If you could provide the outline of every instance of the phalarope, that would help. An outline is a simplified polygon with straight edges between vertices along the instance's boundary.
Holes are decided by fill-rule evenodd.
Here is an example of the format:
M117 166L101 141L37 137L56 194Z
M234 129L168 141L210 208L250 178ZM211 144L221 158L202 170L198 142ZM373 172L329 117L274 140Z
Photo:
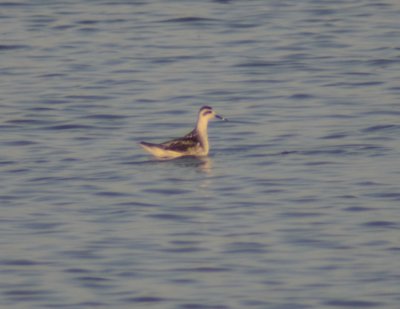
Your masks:
M140 145L154 156L163 159L170 159L185 156L207 156L210 148L209 146L207 130L209 120L215 118L227 121L228 120L221 116L216 114L212 107L204 106L199 109L197 123L195 129L183 137L171 140L160 144L156 144L144 142L140 142Z

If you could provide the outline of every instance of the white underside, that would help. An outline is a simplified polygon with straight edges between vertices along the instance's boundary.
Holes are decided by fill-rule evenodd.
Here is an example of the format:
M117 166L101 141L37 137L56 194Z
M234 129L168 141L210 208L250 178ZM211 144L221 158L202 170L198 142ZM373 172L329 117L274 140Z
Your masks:
M142 148L143 148L154 156L161 159L171 159L180 157L185 156L203 156L207 155L203 150L197 149L196 151L184 152L179 152L168 150L163 149L156 146L151 146L140 144Z

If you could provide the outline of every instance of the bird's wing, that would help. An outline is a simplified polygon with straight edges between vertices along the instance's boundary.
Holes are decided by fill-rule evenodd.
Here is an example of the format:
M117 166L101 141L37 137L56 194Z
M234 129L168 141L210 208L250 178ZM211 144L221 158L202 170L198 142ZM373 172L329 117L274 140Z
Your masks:
M182 138L178 138L170 141L165 142L161 144L164 149L169 150L181 152L186 151L191 148L196 146L200 143L198 135L196 130L193 130Z

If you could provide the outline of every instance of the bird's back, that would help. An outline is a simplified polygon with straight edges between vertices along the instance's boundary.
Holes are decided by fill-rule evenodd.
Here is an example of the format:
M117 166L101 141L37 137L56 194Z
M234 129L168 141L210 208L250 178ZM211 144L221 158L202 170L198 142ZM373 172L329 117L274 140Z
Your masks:
M195 128L194 130L189 133L183 137L181 138L174 139L160 144L164 149L174 151L180 152L184 152L189 150L192 148L198 147L200 143L199 137L197 132Z

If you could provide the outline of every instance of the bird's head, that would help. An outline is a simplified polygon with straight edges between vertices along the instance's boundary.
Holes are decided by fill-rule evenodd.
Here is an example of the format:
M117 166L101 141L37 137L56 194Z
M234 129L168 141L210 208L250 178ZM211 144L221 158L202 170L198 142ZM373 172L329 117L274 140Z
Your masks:
M215 118L221 119L222 120L227 121L227 119L217 114L216 113L213 109L212 107L208 106L204 106L200 108L199 113L199 118L201 118L209 120Z

